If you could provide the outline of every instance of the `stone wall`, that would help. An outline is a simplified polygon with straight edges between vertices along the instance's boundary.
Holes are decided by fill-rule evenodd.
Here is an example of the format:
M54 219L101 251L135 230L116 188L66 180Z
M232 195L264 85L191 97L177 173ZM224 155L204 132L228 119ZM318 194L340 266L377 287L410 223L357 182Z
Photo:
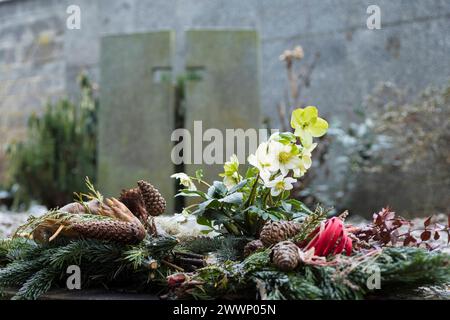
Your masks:
M351 119L352 110L361 106L364 97L381 81L390 81L416 92L430 85L444 85L449 81L450 49L450 5L447 0L422 1L418 0L320 0L150 0L65 0L61 1L43 0L9 0L0 3L0 145L22 136L26 117L31 112L41 110L44 101L65 94L77 96L75 76L84 69L97 81L99 73L100 37L108 35L171 29L176 32L176 70L182 71L185 52L185 30L195 28L229 28L254 29L259 32L261 43L261 84L260 97L263 116L270 117L275 128L278 124L276 105L283 96L283 88L286 83L283 64L277 58L283 50L301 43L306 53L305 60L309 61L317 51L321 56L313 75L310 88L304 91L304 102L318 106L328 119ZM66 8L70 3L81 6L81 30L69 30L65 28ZM381 9L381 30L367 30L366 23L368 5L377 3Z
M64 95L65 91L64 78L65 74L64 45L64 11L61 11L57 1L9 1L0 5L0 183L4 169L4 150L9 142L15 141L23 138L28 117L32 113L41 111L47 102Z

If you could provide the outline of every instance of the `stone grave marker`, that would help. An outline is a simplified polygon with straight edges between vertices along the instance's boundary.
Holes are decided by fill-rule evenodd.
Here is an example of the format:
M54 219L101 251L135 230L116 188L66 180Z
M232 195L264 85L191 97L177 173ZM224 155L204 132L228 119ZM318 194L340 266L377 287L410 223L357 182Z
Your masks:
M173 98L173 87L170 80L171 76L172 56L174 48L174 34L170 31L162 31L139 34L106 36L101 40L100 76L101 82L99 125L99 188L107 196L118 195L122 189L136 186L136 181L140 179L148 180L159 189L168 202L167 213L173 213L174 180L169 178L173 171L173 165L170 157L172 146L170 138L174 125Z
M201 121L202 131L211 141L217 130L222 131L223 141L222 158L227 161L231 155L241 149L240 161L244 160L249 155L249 145L247 140L245 152L234 140L234 145L226 135L226 129L261 129L259 86L259 39L256 31L244 30L188 30L186 34L186 73L194 73L193 80L186 81L186 109L185 126L191 133L192 143L196 148L192 147L191 154L192 164L186 165L184 170L191 175L195 175L196 169L203 169L207 181L218 180L217 174L223 171L223 164L206 164L202 161L201 150L208 153L212 149L208 149L209 141L203 142L202 148L198 147L199 133L199 121ZM194 132L194 122L198 131ZM213 128L209 133L209 138L207 130ZM254 151L256 145L250 147ZM196 138L198 143L193 143Z

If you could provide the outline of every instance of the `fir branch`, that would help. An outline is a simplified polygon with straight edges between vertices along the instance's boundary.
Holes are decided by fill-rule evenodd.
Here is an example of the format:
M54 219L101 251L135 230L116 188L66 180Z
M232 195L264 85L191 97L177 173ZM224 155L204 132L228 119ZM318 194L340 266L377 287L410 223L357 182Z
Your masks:
M8 263L19 259L28 253L36 247L36 243L31 240L23 238L14 238L10 239L6 239L0 240L0 267Z
M5 267L0 270L0 288L5 288L13 286L19 286L23 284L30 275L37 271L41 268L41 264L33 260L28 261L16 261L9 264Z
M405 285L414 288L424 285L442 284L450 281L450 255L443 253L429 253L422 248L384 248L374 260L373 255L363 253L350 257L338 256L339 263L332 266L323 266L303 265L296 270L288 273L279 271L270 264L269 250L255 253L240 263L226 263L201 269L192 279L194 286L184 285L189 290L181 291L181 295L186 294L198 298L221 298L239 293L246 297L263 293L265 299L361 299L370 294L380 295ZM369 291L366 282L370 275L366 271L378 266L380 270L382 290Z
M226 237L197 237L181 244L177 248L177 250L191 252L203 255L214 252L219 260L223 261L230 260L236 260L241 258L245 244L250 240L245 237L228 236Z
M54 243L45 245L33 243L30 247L25 247L21 254L15 255L6 267L0 269L0 291L8 287L20 287L15 299L35 299L46 292L53 286L59 283L66 275L67 266L77 264L82 270L82 284L84 288L95 285L109 285L125 280L129 284L134 283L141 286L152 282L161 282L169 273L167 268L161 267L157 270L149 270L149 263L168 255L177 243L176 239L171 237L163 237L159 238L149 238L137 245L133 246L112 242L88 239L72 240L59 240ZM10 250L21 242L16 238L9 241L7 245L2 242L0 248L7 251L5 256L10 255ZM153 266L159 266L158 261Z
M50 267L45 267L32 275L22 286L16 294L12 299L15 300L36 300L40 296L49 291L56 277L59 273L54 269Z

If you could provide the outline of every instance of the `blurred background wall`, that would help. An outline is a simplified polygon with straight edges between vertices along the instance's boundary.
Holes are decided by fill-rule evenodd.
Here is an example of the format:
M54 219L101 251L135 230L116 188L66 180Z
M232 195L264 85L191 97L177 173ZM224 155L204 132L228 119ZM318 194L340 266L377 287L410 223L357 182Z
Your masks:
M263 0L70 0L8 0L0 2L0 149L11 141L22 137L28 115L42 110L45 101L65 95L76 97L79 89L74 78L84 69L94 81L98 80L100 37L107 35L172 29L176 31L176 52L177 70L183 70L184 30L194 28L249 28L259 31L261 43L261 106L263 116L270 118L272 127L277 127L278 121L276 106L282 97L283 88L286 84L284 66L278 58L283 51L300 43L304 49L306 62L311 60L317 51L320 55L310 87L304 91L305 103L317 105L326 119L347 121L353 117L353 109L361 107L364 98L381 81L389 81L417 93L429 85L442 86L448 82L450 74L450 3L445 0L422 1L418 0L387 0L369 1L347 0L283 0L277 1ZM370 30L366 28L367 7L375 2L381 9L381 30ZM66 29L67 8L71 3L81 7L81 30ZM2 152L0 152L0 175L2 171ZM402 202L407 202L414 197L413 193Z

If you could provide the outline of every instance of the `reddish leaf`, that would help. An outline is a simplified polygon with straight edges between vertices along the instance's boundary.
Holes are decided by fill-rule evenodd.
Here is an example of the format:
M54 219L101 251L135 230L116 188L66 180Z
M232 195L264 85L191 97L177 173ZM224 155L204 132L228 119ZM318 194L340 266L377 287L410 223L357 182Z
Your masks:
M391 240L390 233L386 231L382 231L380 234L380 237L383 242L387 244Z
M374 223L376 225L381 225L383 224L383 220L381 216L380 215L376 215Z
M412 243L416 243L417 242L415 238L410 235L408 235L405 239L403 244L405 245L403 246L408 246Z
M426 241L430 239L431 237L431 232L426 230L427 231L423 231L421 235L421 237L420 235L422 241Z
M410 242L409 239L409 237L406 237L403 242L403 246L408 246Z
M426 229L431 223L432 216L428 217L424 222L424 225Z
M395 219L393 223L392 223L395 227L399 228L400 227L404 224L402 220L398 219Z
M397 242L399 234L398 230L396 230L392 232L391 235L391 240L390 238L392 245L394 245L395 246Z
M434 235L434 240L438 240L440 238L440 234L437 230Z
M395 212L392 212L388 211L385 216L385 219L388 220L393 220L395 217Z

